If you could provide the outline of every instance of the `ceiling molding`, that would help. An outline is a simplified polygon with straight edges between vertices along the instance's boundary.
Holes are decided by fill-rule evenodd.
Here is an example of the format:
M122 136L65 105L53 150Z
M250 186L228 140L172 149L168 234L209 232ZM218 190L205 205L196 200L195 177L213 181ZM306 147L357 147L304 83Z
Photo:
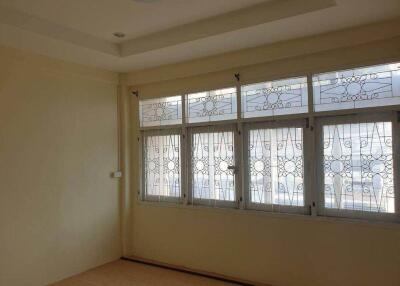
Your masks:
M50 22L36 16L21 12L5 6L0 6L0 23L12 26L62 41L117 57L125 57L184 43L250 27L315 11L332 7L336 5L335 0L273 0L246 8L230 12L187 24L179 26L148 35L121 42L119 44L110 42L82 32Z
M1 23L17 27L21 29L33 32L52 38L60 40L93 50L116 56L120 56L120 47L116 44L112 43L73 29L58 25L35 16L20 12L4 6L0 6L0 23Z
M400 18L390 20L337 31L271 44L261 46L193 60L180 63L126 73L121 75L121 80L124 84L135 85L145 84L195 76L203 74L212 73L245 66L270 62L295 57L307 55L330 50L355 46L377 41L394 38L400 36Z
M179 44L204 38L237 30L270 22L291 17L305 14L311 12L336 6L335 0L273 0L236 11L230 12L162 31L122 42L120 45L121 56L124 57Z
M233 68L247 64L255 64L278 59L282 56L295 56L304 52L311 52L318 48L330 49L335 46L344 46L387 37L395 33L400 23L395 21L387 25L379 24L390 19L400 19L400 3L396 0L346 0L236 0L231 2L243 4L241 9L231 7L230 3L226 3L225 9L209 14L215 0L208 0L208 14L196 14L196 18L191 17L188 10L174 10L176 4L163 2L159 5L156 13L149 7L143 10L126 11L128 5L115 5L109 2L95 13L96 0L89 0L84 2L45 0L36 1L26 0L0 0L0 45L12 47L50 57L117 72L140 72L144 81L165 80L174 77L182 77ZM148 34L136 33L137 38L128 38L145 23L155 22L152 16L162 12L161 4L166 5L170 8L168 15L164 15L163 24L151 30L156 32ZM370 32L356 37L345 31L373 23ZM339 30L338 39L326 41L318 35L323 35ZM129 37L118 40L113 39L110 33L115 31L123 32ZM156 68L158 75L156 78L150 70ZM188 0L187 3L199 3L198 0ZM140 18L131 17L132 14L144 16ZM315 43L311 40L314 36L318 39ZM173 67L173 72L164 67ZM136 22L140 20L140 26L135 26ZM217 0L221 4L227 0ZM310 39L305 43L304 38Z

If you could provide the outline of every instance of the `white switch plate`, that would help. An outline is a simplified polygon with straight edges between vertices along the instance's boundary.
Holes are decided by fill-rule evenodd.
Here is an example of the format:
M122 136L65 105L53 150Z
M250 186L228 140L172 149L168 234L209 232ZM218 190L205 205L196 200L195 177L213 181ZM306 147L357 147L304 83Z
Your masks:
M122 176L122 172L120 171L116 171L112 173L112 177L115 178L121 178Z

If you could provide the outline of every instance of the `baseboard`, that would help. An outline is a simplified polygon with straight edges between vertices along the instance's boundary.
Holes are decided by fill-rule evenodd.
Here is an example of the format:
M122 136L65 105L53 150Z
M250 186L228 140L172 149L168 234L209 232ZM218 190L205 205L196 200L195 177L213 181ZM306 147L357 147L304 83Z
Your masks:
M272 286L272 285L255 282L216 273L199 270L189 268L161 262L153 260L143 258L135 256L124 256L120 258L123 260L135 262L149 265L163 268L190 274L200 276L217 280L225 282L232 283L239 285L248 286Z

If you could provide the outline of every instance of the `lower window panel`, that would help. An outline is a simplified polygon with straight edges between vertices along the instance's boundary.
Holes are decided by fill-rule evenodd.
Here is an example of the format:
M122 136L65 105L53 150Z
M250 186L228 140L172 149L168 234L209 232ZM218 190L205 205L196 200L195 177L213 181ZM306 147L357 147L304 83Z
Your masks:
M180 147L181 143L179 134L168 134L164 135L150 134L144 136L144 175L145 199L150 200L160 200L177 199L181 197L181 168Z
M371 123L358 123L331 125L327 125L323 126L323 140L324 200L323 204L326 209L348 210L381 213L395 213L395 201L393 177L392 122L373 122Z
M254 129L249 130L248 135L249 148L248 149L248 160L249 172L250 204L262 206L277 206L299 207L304 206L304 184L303 175L304 171L303 164L303 132L302 128L297 128L278 128L270 129L266 128Z
M194 131L192 134L191 158L192 164L191 172L192 180L192 195L194 200L203 200L211 202L214 201L222 201L231 202L235 201L235 181L234 166L235 162L234 149L234 131L214 131L198 132Z

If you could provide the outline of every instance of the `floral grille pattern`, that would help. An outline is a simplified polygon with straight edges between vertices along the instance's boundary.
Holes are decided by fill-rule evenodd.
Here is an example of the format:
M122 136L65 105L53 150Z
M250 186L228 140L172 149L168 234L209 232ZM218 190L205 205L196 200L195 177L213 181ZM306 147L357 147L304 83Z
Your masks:
M236 119L237 114L236 99L236 88L227 88L229 89L224 89L205 92L190 94L187 97L187 120L189 123L222 120Z
M145 165L145 191L146 196L154 196L159 197L161 201L163 197L180 197L181 189L180 168L181 164L180 155L180 135L175 134L171 135L152 135L144 137Z
M390 213L394 212L393 160L392 151L392 126L391 122L376 122L374 123L360 123L336 125L328 125L323 127L324 160L325 198L325 207L330 208Z
M400 64L391 64L358 69L349 70L331 73L320 74L313 77L314 95L314 103L316 111L320 111L369 107L388 105L400 104Z
M307 81L306 77L283 80L246 85L241 87L242 103L242 113L244 118L264 116L271 116L287 114L303 113L308 112L308 102Z
M140 101L139 108L140 106L140 122L142 127L153 126L157 126L175 124L182 124L182 109L181 96L175 96L173 97L161 98L149 100Z
M192 137L192 186L194 199L214 200L225 201L235 201L234 171L232 167L234 164L234 134L230 131L224 132L214 132L194 133Z
M255 129L249 131L249 155L250 177L250 201L257 204L299 206L304 206L303 191L303 143L302 128L279 128L275 129Z

